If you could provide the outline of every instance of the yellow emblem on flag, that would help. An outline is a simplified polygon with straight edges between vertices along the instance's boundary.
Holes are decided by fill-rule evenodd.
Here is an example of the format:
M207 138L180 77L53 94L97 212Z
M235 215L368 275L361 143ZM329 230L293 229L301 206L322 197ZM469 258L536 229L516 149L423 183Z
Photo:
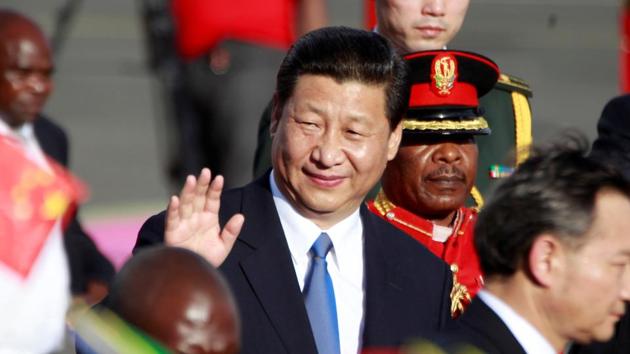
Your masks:
M61 217L65 212L70 202L70 200L67 194L60 190L55 190L46 194L44 198L44 202L41 208L41 212L44 218L49 219L55 219Z

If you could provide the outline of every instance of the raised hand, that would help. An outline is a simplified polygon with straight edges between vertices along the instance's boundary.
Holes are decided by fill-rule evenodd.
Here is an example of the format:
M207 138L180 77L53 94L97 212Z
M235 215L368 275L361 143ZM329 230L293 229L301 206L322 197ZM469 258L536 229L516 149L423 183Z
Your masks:
M222 176L216 176L212 181L210 169L203 168L197 180L192 174L188 176L179 196L172 196L167 209L165 232L165 241L167 245L180 247L189 249L201 255L215 267L221 265L231 250L244 222L244 215L236 214L229 219L222 231L219 222L220 197L223 187L224 181Z

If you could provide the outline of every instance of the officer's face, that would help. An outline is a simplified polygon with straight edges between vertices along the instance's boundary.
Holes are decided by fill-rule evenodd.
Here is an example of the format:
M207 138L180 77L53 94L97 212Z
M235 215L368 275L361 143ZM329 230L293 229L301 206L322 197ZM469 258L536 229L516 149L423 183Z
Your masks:
M406 136L395 159L388 164L382 182L386 194L393 203L428 219L439 218L445 218L464 205L466 199L473 185L477 167L478 151L473 136L464 136L410 137Z
M593 224L586 236L585 244L573 250L568 248L566 257L559 263L561 271L553 282L556 301L550 320L558 335L582 343L594 341L606 341L614 334L614 326L624 312L624 302L630 301L630 238L627 233L630 228L630 201L619 193L611 191L601 191L597 197Z
M26 122L32 121L42 109L52 89L51 75L53 67L50 51L43 38L31 29L23 31L17 29L3 41L0 41L0 115L10 126L18 126Z
M314 75L303 75L298 78L293 94L281 111L274 115L272 126L273 141L272 158L276 181L284 194L300 214L310 219L322 228L328 228L357 210L366 195L379 179L387 162L395 156L401 136L401 126L391 131L386 114L386 98L384 86L366 84L354 81L340 83L326 76Z
M379 33L391 40L402 53L406 53L424 50L441 49L450 42L462 26L469 4L469 0L376 0Z

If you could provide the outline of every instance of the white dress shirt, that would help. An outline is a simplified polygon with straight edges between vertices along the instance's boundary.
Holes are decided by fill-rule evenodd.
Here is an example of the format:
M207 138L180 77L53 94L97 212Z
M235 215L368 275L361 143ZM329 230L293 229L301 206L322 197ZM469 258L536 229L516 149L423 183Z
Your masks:
M531 324L524 318L514 311L510 306L500 299L486 290L481 289L476 295L497 314L524 349L527 354L557 354L553 347L541 333Z
M23 280L11 269L0 263L0 312L2 320L0 324L0 353L48 353L58 348L65 332L65 317L70 298L69 287L69 271L63 241L60 221L57 221L44 244L40 253L27 278ZM12 137L21 143L27 156L42 168L51 170L35 137L32 124L26 124L15 130L11 129L0 116L0 135Z
M363 227L358 209L351 215L327 230L322 230L313 222L299 214L289 203L277 186L274 177L274 170L270 175L270 183L274 201L288 245L295 271L301 290L303 290L305 279L310 266L311 259L309 252L313 244L322 232L326 232L332 241L333 248L326 257L328 271L332 281L335 295L340 341L341 354L357 354L361 345L364 309L364 271L363 248Z

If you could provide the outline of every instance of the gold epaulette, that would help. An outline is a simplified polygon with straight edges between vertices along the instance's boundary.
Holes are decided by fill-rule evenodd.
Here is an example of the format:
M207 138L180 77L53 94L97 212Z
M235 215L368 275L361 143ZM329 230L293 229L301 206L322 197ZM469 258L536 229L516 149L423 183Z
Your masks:
M501 73L499 77L498 81L495 87L501 89L512 91L516 91L520 92L526 96L530 98L534 95L529 85L524 80L514 76L505 73Z

